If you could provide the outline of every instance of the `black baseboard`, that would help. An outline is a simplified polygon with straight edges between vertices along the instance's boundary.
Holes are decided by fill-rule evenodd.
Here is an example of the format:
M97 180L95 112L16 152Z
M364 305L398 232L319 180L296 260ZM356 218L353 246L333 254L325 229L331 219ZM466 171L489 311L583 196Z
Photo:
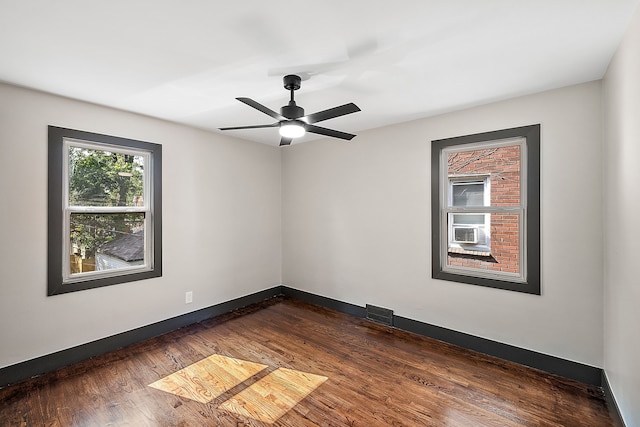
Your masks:
M615 399L607 377L605 372L603 369L602 374L602 387L605 397L609 411L615 427L624 427L626 426L622 417L621 412L619 408Z
M290 298L327 308L354 316L363 318L366 317L366 309L356 305L325 297L299 290L285 286L282 286L281 291L284 296Z
M432 325L401 317L394 316L394 326L399 328L475 351L530 367L595 386L601 386L601 369L587 365L502 343L437 326Z
M432 338L468 349L476 351L537 369L588 384L600 387L602 379L602 369L525 349L437 326L398 316L393 316L393 326L397 328ZM282 291L285 296L314 304L360 317L366 317L366 308L283 286Z
M109 352L177 329L195 323L281 295L328 308L361 318L366 318L366 309L363 307L284 286L277 286L269 289L139 328L6 367L0 369L0 388ZM596 386L602 386L602 369L524 349L399 316L394 316L393 325L398 328L486 354Z
M277 286L272 288L182 315L91 342L6 367L0 369L0 388L74 364L127 346L138 342L164 334L188 325L196 323L263 301L272 297L282 295L282 286Z

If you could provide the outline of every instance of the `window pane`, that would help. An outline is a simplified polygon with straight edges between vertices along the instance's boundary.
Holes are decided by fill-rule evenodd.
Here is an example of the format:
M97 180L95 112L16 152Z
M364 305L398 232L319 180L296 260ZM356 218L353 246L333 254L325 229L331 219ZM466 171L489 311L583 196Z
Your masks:
M452 193L453 206L484 206L484 183L454 183L452 186Z
M489 221L490 227L474 226L450 227L449 245L447 257L447 266L471 268L493 272L520 273L520 213L493 213L485 215L490 217ZM477 242L471 241L476 236L470 231L464 229L476 228Z
M69 206L143 206L143 181L144 157L119 153L69 146Z
M70 225L70 258L71 274L136 266L145 264L144 225L145 213L89 214L82 214L71 214Z

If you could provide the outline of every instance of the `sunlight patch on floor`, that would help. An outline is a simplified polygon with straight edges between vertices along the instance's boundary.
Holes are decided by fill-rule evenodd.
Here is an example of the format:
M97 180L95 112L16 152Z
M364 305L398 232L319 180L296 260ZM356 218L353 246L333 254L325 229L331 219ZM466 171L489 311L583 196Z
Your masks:
M221 404L218 408L243 416L250 417L271 425L328 379L327 377L284 368L279 368L248 386ZM148 386L205 404L215 399L268 367L269 366L261 364L215 354L165 377Z
M223 403L218 407L234 413L250 417L266 423L273 423L290 410L309 394L326 381L327 377L302 372L283 368L279 368Z
M257 373L267 368L269 366L215 354L165 377L148 386L202 403L207 403L234 387L250 378Z

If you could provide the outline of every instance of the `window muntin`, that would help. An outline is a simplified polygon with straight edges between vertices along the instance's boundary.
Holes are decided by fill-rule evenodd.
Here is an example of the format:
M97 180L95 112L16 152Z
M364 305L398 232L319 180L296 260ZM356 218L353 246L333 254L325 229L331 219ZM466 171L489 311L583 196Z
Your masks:
M161 146L157 144L49 126L49 295L160 276L161 272Z
M432 152L432 171L433 241L433 277L442 279L539 294L539 125L433 141Z

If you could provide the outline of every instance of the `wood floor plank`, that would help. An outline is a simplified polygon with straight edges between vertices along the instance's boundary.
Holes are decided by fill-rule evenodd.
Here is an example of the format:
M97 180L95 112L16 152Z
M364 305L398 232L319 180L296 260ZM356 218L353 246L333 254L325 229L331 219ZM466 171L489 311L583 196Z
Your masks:
M420 336L301 302L281 298L178 330L25 382L0 390L0 426L206 426L243 427L292 426L605 426L613 425L600 389ZM194 377L198 386L186 394L183 389ZM307 375L308 382L300 381L300 375Z
M203 403L207 403L268 367L267 365L260 364L216 354L214 354L148 385L154 388Z
M327 377L307 373L283 368L279 368L221 404L219 408L271 424L275 422L319 386L326 381Z

